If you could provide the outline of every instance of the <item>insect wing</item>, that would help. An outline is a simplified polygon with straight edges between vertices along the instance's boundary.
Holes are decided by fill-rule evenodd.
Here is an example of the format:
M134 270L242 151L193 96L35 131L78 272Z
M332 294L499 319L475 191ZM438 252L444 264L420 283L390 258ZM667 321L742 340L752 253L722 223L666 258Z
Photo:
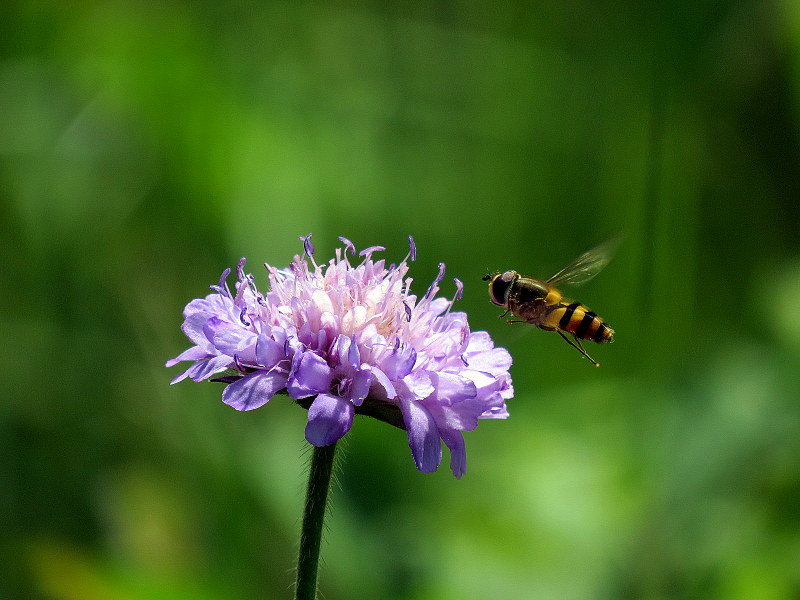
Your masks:
M587 282L600 272L610 261L621 241L621 237L615 237L582 254L578 258L547 280L546 283L554 286L565 285L577 286Z

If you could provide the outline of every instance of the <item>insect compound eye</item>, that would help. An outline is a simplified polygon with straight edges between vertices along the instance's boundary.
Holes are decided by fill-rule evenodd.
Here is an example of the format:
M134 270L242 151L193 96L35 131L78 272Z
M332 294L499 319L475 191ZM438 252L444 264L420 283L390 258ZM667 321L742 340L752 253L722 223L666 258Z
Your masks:
M508 271L504 273L496 275L490 284L489 289L490 299L494 304L502 306L506 304L506 296L508 290L516 278L516 272L512 271Z

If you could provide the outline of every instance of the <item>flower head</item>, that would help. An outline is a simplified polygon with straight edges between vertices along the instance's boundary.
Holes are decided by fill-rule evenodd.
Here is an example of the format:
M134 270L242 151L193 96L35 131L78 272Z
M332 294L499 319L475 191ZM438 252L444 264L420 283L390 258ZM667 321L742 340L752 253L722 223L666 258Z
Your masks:
M514 395L509 370L512 360L505 348L495 348L487 332L470 332L465 313L450 310L462 293L463 284L456 279L456 295L453 301L435 297L444 276L444 263L422 299L410 293L407 259L416 259L416 246L410 237L410 254L398 265L386 266L384 260L374 260L372 255L385 249L377 245L358 252L347 238L339 238L344 245L327 264L317 265L309 235L302 237L305 252L283 270L266 264L271 288L265 295L257 290L253 276L244 272L245 260L241 258L233 291L226 282L231 270L226 270L209 296L191 301L185 308L183 330L194 346L166 363L168 367L182 361L194 361L173 383L189 377L197 382L232 369L232 373L216 379L228 383L221 399L240 411L262 407L277 392L285 392L308 409L307 440L317 447L333 443L350 430L356 413L374 416L406 430L415 464L423 473L437 470L442 456L440 439L450 448L452 472L459 478L466 470L466 456L462 431L475 429L480 418L507 418L505 401Z

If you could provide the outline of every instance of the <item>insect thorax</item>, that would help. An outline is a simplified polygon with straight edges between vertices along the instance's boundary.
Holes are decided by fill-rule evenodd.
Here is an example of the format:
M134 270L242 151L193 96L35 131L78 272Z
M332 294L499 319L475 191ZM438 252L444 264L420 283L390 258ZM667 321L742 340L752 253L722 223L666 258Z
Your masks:
M549 287L539 280L527 277L519 277L515 283L511 293L511 296L516 303L520 305L538 301L543 301L547 296L550 291Z

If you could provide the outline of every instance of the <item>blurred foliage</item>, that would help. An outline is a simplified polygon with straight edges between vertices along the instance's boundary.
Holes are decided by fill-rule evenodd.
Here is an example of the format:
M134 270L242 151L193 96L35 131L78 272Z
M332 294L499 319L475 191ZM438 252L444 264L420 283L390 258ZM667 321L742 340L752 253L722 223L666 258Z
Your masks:
M221 404L217 384L169 386L163 363L188 345L179 330L181 308L241 257L281 265L299 249L298 235L311 232L323 257L343 234L362 246L382 244L393 261L406 254L405 235L414 234L421 254L411 274L423 290L441 261L467 285L461 308L515 355L512 418L468 433L469 473L459 482L444 468L432 476L416 472L402 432L362 418L350 433L324 552L322 592L327 600L368 598L439 600L470 598L597 599L779 599L800 597L800 391L800 7L790 0L693 2L433 3L11 2L0 8L0 182L3 402L0 406L0 597L12 599L228 599L289 597L304 479L303 411L282 398L255 412L240 414ZM554 335L499 323L479 276L506 267L545 277L586 249L621 230L627 238L614 262L578 295L618 330L614 346L593 349L603 368L595 369Z

